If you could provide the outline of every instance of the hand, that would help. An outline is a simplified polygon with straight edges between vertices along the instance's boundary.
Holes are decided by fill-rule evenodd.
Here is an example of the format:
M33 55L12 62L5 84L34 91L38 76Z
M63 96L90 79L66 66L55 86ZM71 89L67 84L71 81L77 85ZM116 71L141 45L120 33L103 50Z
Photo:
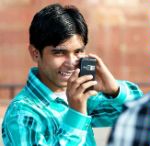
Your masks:
M75 110L76 110L84 114L87 114L87 100L89 96L92 96L97 94L98 93L94 90L90 90L85 92L86 89L97 84L97 82L92 80L92 75L88 75L80 77L78 77L79 75L80 70L78 68L71 76L68 81L67 86L66 94L68 99L69 106Z
M118 94L119 90L119 87L115 79L111 73L102 61L101 58L98 57L98 56L91 54L89 54L89 58L90 57L96 58L97 62L96 69L96 80L98 84L95 86L95 90L100 91L101 91L106 94L113 96Z

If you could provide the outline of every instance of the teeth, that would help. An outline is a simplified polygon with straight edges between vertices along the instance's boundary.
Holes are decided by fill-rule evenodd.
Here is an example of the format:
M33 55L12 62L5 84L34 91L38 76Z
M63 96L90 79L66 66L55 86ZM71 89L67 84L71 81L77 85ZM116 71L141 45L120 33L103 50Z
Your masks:
M71 72L61 72L60 70L60 74L64 76L69 76L73 73Z

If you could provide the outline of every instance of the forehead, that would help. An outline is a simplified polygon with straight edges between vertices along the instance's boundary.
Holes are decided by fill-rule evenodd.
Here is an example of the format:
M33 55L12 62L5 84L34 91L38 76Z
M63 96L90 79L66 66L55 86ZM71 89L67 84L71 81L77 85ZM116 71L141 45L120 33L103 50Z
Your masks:
M83 40L82 40L81 36L77 35L74 35L68 39L64 42L60 44L57 46L56 45L56 49L59 48L61 48L69 50L83 48L84 46Z

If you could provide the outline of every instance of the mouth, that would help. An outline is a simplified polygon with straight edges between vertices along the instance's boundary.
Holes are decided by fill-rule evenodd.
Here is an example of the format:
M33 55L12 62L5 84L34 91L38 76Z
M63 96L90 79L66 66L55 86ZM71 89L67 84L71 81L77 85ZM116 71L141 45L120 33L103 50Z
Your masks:
M67 79L71 76L74 71L74 70L70 71L61 71L57 72L64 78Z

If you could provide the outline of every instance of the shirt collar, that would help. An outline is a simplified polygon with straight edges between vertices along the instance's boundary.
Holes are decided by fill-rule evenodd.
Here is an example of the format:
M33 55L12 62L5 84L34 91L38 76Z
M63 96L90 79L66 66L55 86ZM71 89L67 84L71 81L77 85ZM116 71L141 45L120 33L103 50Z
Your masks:
M37 76L38 70L38 68L36 67L32 67L34 68L31 68L29 73L27 82L26 87L26 88L35 98L39 98L37 99L39 100L45 105L49 105L49 104L51 100L55 100L57 98L53 91L49 89L46 85L41 82Z

